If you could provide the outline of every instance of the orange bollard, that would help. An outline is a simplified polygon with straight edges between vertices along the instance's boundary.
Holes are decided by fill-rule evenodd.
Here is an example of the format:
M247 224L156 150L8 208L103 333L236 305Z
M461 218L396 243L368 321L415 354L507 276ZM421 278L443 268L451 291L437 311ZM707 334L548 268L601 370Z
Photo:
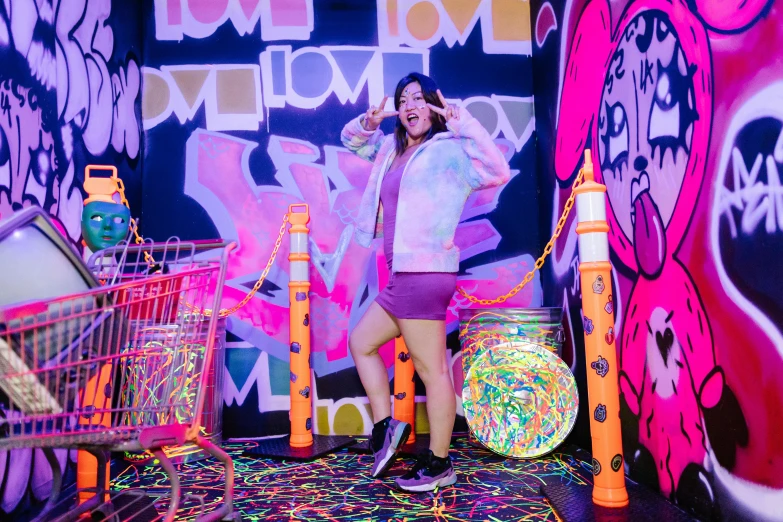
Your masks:
M397 420L409 423L411 426L411 432L406 444L415 443L415 390L414 377L415 371L413 363L403 338L400 336L395 339L394 395L394 401L393 416Z
M306 225L310 222L309 207L305 204L298 204L289 206L290 238L290 250L289 257L290 265L289 288L290 310L290 422L291 426L290 447L308 447L313 445L312 422L310 325L309 279L309 265L310 257L308 252L309 230Z
M119 180L116 166L104 165L88 165L85 169L85 179L83 185L84 191L89 195L83 202L85 206L94 201L99 201L109 203L115 203L113 196L118 190L118 186ZM112 173L109 177L99 176L95 176L91 171L104 171Z
M607 234L609 229L606 219L605 186L595 182L590 150L586 150L583 170L585 181L575 189L578 221L580 274L587 372L588 398L592 442L594 483L592 499L595 504L605 507L622 507L629 504L625 482L619 408L619 394L617 360L613 313L611 268Z
M81 400L82 406L91 406L102 412L95 414L89 418L81 415L78 421L80 425L100 425L106 427L111 427L111 381L113 364L105 364L97 375L90 379L85 386ZM87 451L78 450L77 457L77 489L97 488L98 472L97 459ZM106 493L104 501L108 501L110 484L109 473L109 465L107 461L105 472L105 482L104 486ZM78 496L78 503L82 504L94 496L94 493L79 491Z

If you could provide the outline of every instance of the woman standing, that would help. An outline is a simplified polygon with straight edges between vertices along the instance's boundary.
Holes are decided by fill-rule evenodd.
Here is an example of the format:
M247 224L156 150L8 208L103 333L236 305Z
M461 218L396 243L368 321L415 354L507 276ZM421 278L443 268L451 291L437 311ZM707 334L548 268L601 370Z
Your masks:
M455 232L467 198L473 191L506 183L510 177L508 164L485 129L463 108L448 105L432 79L422 74L412 73L398 82L394 98L395 111L385 111L386 96L379 107L373 107L344 127L341 138L344 146L361 157L374 163L360 206L355 235L357 242L368 248L375 237L384 237L384 250L390 272L389 283L370 306L350 336L349 344L361 381L369 399L375 425L372 431L371 444L375 460L371 476L378 477L391 467L398 451L408 438L411 428L409 424L391 419L390 392L386 368L378 352L379 347L402 334L417 372L426 388L427 410L430 427L430 448L407 474L397 480L397 486L408 491L425 491L456 483L456 476L448 452L456 411L456 402L446 354L446 312L455 290L460 254L454 243ZM379 126L384 118L396 116L394 135L385 137Z

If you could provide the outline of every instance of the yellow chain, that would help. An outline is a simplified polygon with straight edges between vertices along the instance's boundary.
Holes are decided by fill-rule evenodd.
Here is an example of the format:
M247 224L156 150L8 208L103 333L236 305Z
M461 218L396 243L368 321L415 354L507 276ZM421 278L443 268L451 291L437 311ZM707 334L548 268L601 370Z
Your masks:
M219 310L219 317L223 318L234 313L247 304L258 291L265 280L275 260L280 247L282 243L282 239L286 231L286 226L289 220L287 212L284 216L272 253L264 270L252 289L239 303L228 309L223 309ZM129 203L125 196L125 189L123 181L118 178L117 182L122 204L129 208ZM136 245L143 245L143 240L138 233L135 220L131 217L131 228L134 234ZM154 263L154 258L144 251L145 259L151 267ZM206 309L201 312L206 316L211 316L214 310ZM193 306L186 304L190 309Z
M543 254L539 257L535 264L533 269L526 275L520 283L507 293L495 299L481 299L469 294L462 288L458 286L457 290L460 294L474 304L489 305L502 303L516 295L525 285L531 281L534 275L543 265L546 258L551 252L557 239L565 226L566 220L574 204L576 195L574 191L583 181L584 176L581 168L572 186L572 191L566 203L562 214L557 224L553 235L545 247Z
M234 313L247 304L250 300L259 290L266 278L275 260L282 242L283 237L286 231L286 227L289 220L289 216L287 212L284 216L272 253L264 270L252 289L239 303L228 309L221 309L218 316L222 318ZM211 316L214 311L207 309L202 312L205 316Z
M125 195L125 189L123 181L118 177L116 181L121 200L121 203L130 209L129 203ZM131 218L130 227L135 237L135 242L138 246L143 244L143 240L138 233L137 221ZM154 259L146 250L144 253L145 260L151 268L155 264Z
M508 292L494 299L481 299L469 294L462 288L458 286L457 291L464 297L474 304L489 305L502 303L513 297L531 281L536 271L540 270L562 231L575 201L576 194L574 190L583 182L584 175L581 168L572 185L572 189L563 211L552 236L545 247L543 253L537 260L532 270L526 274L522 281ZM239 303L230 308L219 310L219 317L223 318L234 313L247 304L259 290L266 278L276 258L284 236L289 218L287 212L284 217L271 255L264 270L254 286ZM129 206L124 194L124 183L118 178L118 186L122 202L125 206ZM136 227L132 226L136 244L141 245L144 241L139 235ZM202 312L206 316L211 316L214 311L207 309ZM152 262L151 256L145 251L145 258L148 262ZM131 224L135 224L133 218Z

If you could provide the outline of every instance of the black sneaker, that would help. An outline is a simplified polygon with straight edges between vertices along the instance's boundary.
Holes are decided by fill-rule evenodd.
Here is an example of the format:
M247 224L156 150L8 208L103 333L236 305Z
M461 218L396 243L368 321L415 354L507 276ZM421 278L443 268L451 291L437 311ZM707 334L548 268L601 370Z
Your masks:
M393 419L387 418L373 428L373 432L370 439L370 446L374 456L374 463L371 472L372 477L377 478L388 470L392 465L397 457L399 451L407 440L411 432L411 425L407 423Z
M441 458L435 457L431 450L428 450L417 457L417 461L411 470L401 477L396 480L396 484L400 489L411 492L419 492L430 491L440 487L452 485L456 483L457 477L452 465L451 457Z

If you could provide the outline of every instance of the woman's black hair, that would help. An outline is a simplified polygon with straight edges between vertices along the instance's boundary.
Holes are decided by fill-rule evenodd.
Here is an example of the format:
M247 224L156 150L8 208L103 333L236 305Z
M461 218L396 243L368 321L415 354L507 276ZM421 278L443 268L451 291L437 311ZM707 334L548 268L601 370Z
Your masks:
M399 110L400 100L403 91L406 86L412 83L418 83L421 87L423 96L426 102L441 108L442 104L437 93L438 88L436 83L430 77L416 72L412 72L400 80L397 85L394 97L394 102L395 110ZM399 156L404 152L407 146L407 134L405 129L401 122L401 118L399 115L396 121L394 130L396 151ZM447 130L446 124L442 116L432 111L431 122L431 128L425 136L423 141L426 141L436 134Z

